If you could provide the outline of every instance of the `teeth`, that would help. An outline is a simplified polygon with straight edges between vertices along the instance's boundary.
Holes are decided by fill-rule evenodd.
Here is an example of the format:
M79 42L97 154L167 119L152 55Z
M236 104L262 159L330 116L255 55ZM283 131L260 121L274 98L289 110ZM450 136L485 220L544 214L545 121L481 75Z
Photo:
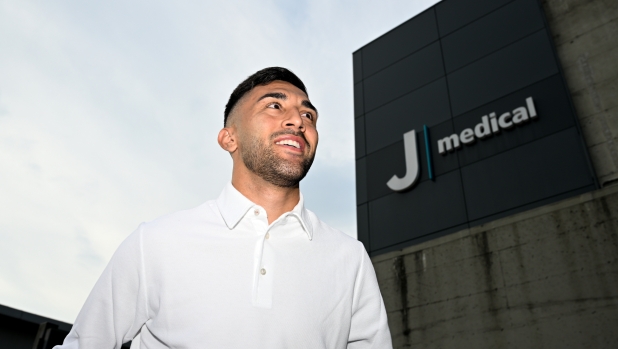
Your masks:
M298 142L291 140L281 140L283 141L276 142L276 144L281 145L287 145L292 146L296 148L300 149L300 145Z

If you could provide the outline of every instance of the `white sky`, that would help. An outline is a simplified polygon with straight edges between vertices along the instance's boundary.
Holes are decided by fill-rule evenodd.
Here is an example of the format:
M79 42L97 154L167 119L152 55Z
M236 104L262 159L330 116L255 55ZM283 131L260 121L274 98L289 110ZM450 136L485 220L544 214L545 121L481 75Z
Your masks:
M221 127L224 105L235 86L253 72L268 66L284 66L295 72L307 85L310 98L320 111L320 143L313 167L301 185L308 207L329 224L356 237L354 155L352 52L437 2L433 0L398 1L294 1L272 0L248 1L62 1L0 0L0 304L72 323L89 292L119 243L141 223L174 211L190 208L217 196L231 173L231 159L216 144L216 135Z

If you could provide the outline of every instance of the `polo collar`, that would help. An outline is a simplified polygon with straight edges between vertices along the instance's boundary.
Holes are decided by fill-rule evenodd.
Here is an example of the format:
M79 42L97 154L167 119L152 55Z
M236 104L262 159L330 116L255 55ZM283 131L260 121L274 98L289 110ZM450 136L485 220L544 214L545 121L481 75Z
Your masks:
M221 214L227 226L230 230L235 228L248 211L252 208L257 205L243 195L233 186L231 182L228 182L217 199L216 203ZM302 193L300 193L300 200L293 210L283 214L282 216L293 216L297 218L308 236L309 240L312 240L313 236L313 231L308 212L304 207L304 199Z

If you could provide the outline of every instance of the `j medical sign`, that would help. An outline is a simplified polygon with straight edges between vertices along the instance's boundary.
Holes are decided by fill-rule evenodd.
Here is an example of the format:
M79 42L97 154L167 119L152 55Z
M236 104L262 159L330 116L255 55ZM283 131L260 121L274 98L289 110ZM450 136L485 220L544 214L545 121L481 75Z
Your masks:
M388 252L595 189L597 185L568 90L537 0L498 0L490 2L467 0L444 0L421 14L397 27L354 53L354 84L357 204L358 236L372 255Z
M510 112L502 113L498 118L495 112L489 114L481 117L482 121L473 128L466 128L459 134L456 133L438 140L437 143L440 154L445 154L450 151L458 149L464 144L469 145L474 144L476 139L481 139L500 134L501 130L509 129L517 125L521 125L537 117L536 111L532 97L526 99L526 107L519 107ZM418 179L419 169L415 130L404 133L404 146L405 152L406 174L402 179L394 175L387 183L388 187L395 191L403 191L408 189L414 185ZM426 125L423 125L423 131L427 154L427 168L430 179L433 179L432 162L429 144L429 133Z

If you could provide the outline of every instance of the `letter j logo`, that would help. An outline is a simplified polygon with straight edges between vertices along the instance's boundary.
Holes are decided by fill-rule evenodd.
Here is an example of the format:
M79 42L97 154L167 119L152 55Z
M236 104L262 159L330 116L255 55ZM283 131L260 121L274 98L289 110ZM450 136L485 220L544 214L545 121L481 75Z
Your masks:
M391 189L399 192L404 191L412 187L419 180L419 159L418 155L415 130L411 130L403 135L404 141L405 162L406 166L406 173L404 177L400 178L395 175L387 182L387 186ZM430 180L434 180L431 152L429 137L429 131L427 126L423 124L423 131L425 143L428 176Z
M387 186L394 191L403 191L411 187L419 179L419 165L417 151L416 136L415 129L405 133L403 137L404 139L404 145L406 169L406 173L404 177L400 178L395 175L387 182Z

